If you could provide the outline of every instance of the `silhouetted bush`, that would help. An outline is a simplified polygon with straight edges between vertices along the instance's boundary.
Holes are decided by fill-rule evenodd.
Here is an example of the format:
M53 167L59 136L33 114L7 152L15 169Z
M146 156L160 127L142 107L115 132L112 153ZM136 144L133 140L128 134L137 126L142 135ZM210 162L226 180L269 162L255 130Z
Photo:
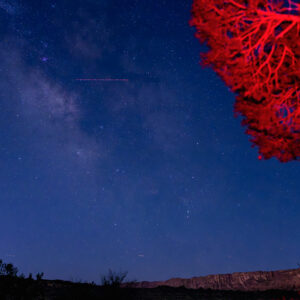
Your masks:
M120 287L120 286L124 281L128 273L127 271L123 272L118 272L120 273L115 272L110 269L109 268L108 274L101 277L101 285L105 287Z
M37 273L36 276L36 280L38 281L42 280L42 279L44 275L44 274L42 271L41 273Z
M4 261L0 260L0 274L1 276L5 276L16 277L18 272L18 270L17 268L13 266L14 265L10 263L6 264L2 262Z
M121 290L121 285L124 281L128 273L127 271L125 272L115 272L110 269L109 269L108 273L105 275L101 277L102 294L102 298L101 299L109 300L120 299L128 299L124 294L122 288Z

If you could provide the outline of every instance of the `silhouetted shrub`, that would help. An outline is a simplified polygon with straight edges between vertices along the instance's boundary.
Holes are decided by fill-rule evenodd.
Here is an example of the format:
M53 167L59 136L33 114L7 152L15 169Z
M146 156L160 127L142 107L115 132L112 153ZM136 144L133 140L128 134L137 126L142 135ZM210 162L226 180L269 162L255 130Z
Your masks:
M110 269L109 268L108 274L101 277L101 285L105 287L109 286L110 287L120 287L120 286L124 281L128 273L127 271L123 272L118 272L120 273L115 272Z
M4 261L0 260L0 275L5 276L16 277L18 272L18 270L17 268L13 266L14 265L10 263L6 264L2 262Z
M42 280L42 279L44 275L44 274L42 271L41 273L37 273L36 276L36 280L38 281Z

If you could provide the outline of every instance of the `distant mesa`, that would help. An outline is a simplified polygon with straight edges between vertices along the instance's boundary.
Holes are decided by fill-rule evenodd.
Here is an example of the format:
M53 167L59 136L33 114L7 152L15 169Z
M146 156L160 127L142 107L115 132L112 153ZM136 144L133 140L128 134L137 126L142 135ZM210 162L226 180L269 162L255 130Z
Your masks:
M174 278L164 281L155 281L151 282L147 281L137 282L129 286L136 288L155 288L160 286L179 287L183 287L191 289L203 289L245 291L254 291L279 290L300 290L300 268L297 269L273 271L240 272L240 273L212 275L199 277L195 277L188 279L178 278Z

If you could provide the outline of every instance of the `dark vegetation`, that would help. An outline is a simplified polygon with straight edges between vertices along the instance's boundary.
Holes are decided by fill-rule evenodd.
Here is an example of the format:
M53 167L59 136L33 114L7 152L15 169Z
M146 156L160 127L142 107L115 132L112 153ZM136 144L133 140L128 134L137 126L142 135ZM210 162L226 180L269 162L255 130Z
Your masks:
M0 259L0 300L90 300L112 300L116 299L125 300L148 300L152 299L159 300L184 300L203 299L212 300L221 299L232 300L251 299L255 300L264 299L283 300L300 299L300 294L295 291L277 291L273 290L262 292L221 291L197 289L197 290L187 289L183 287L175 288L162 286L157 288L150 289L129 287L135 282L126 282L126 287L122 287L128 272L114 272L109 270L107 274L101 277L101 285L97 285L93 282L89 283L74 282L58 280L47 280L43 279L43 273L38 273L33 277L31 273L26 278L24 274L18 275L18 269L11 264L6 264Z

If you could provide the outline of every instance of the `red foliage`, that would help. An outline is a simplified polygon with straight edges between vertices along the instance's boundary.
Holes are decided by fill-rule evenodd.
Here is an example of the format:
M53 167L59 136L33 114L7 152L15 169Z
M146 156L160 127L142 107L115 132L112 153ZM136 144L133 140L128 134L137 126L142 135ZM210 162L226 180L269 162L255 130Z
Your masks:
M294 160L300 160L300 26L300 5L290 0L286 6L283 1L253 0L194 0L190 24L197 29L196 37L203 43L207 44L209 51L201 54L202 66L211 66L236 95L235 113L244 117L242 122L247 128L246 133L251 135L251 142L259 147L260 157L266 159L276 157L282 162Z

